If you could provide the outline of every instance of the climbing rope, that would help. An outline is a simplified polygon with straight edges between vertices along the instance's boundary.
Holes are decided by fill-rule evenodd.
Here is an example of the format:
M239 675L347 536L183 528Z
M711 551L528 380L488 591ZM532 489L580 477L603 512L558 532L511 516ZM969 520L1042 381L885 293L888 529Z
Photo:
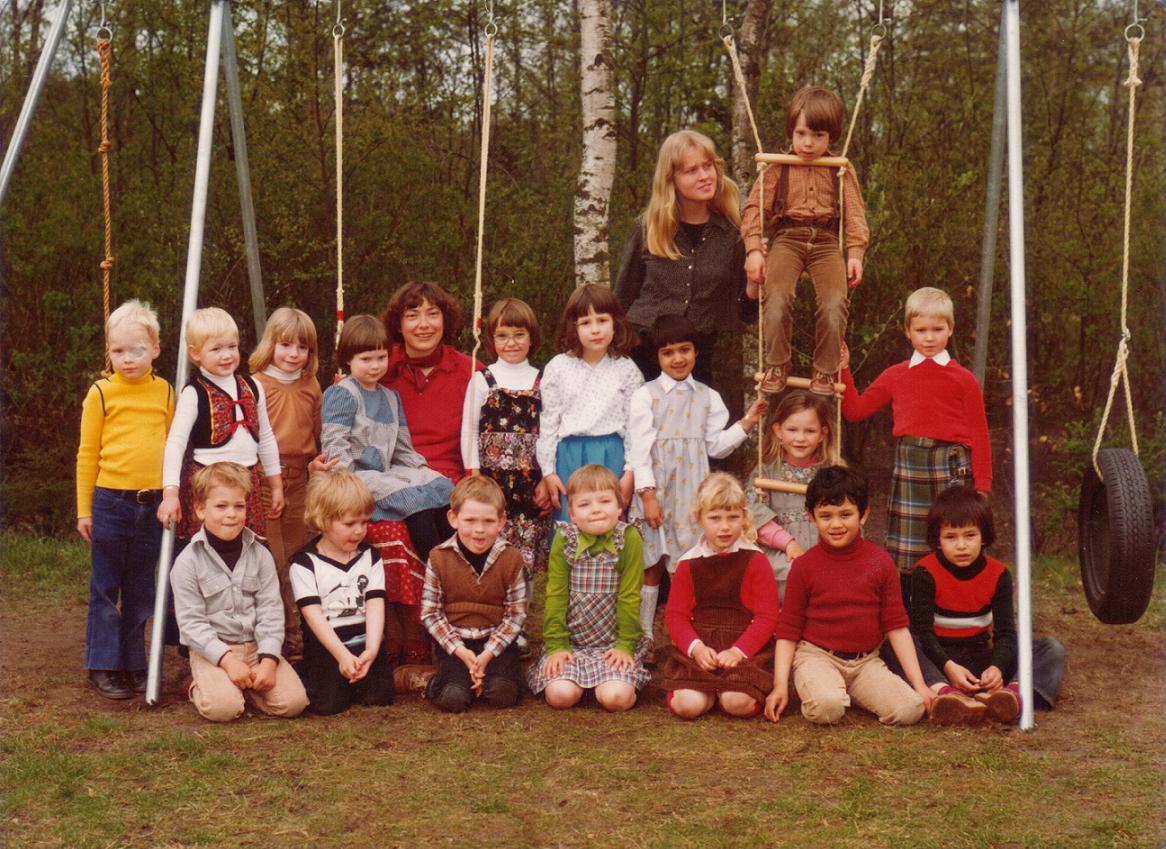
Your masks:
M101 108L99 153L101 160L104 230L104 257L99 265L102 271L103 327L107 325L110 313L110 287L111 273L115 260L112 250L112 223L109 155L111 144L109 138L109 95L111 86L110 65L112 33L106 22L104 2L101 6L101 22L99 26L96 47L100 60ZM104 371L106 375L113 374L107 343L104 356Z
M481 343L481 326L483 306L483 270L485 214L492 103L492 87L494 40L498 30L495 20L492 0L488 6L488 22L485 28L485 57L482 90L482 128L481 135L478 204L478 225L476 249L473 324L472 328L474 343L470 361L470 385L474 384L475 363Z
M1119 383L1123 385L1132 449L1137 456L1139 448L1127 366L1131 334L1127 323L1129 276L1132 186L1133 180L1136 88L1143 83L1139 77L1139 54L1144 31L1137 19L1137 8L1135 3L1134 22L1125 29L1129 62L1129 74L1123 84L1129 89L1127 132L1123 243L1120 312L1121 334L1104 411L1092 452L1092 462L1099 478L1105 480L1097 460Z
M343 39L346 31L343 23L341 0L336 0L336 19L332 31L334 46L334 97L336 118L335 124L336 174L336 243L337 265L336 298L336 349L339 347L340 336L344 323L343 246L343 78L344 74Z

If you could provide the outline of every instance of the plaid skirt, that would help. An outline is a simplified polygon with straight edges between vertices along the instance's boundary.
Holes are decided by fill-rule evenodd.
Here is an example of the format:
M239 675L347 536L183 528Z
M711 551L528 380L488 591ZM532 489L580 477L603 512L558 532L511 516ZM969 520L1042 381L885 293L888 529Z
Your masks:
M417 607L418 617L424 582L425 564L421 562L415 551L405 523L393 521L371 521L368 525L365 541L374 547L381 556L385 571L386 601Z
M206 467L189 457L184 463L180 477L179 498L181 516L176 528L176 535L179 539L190 540L202 525L195 512L192 479L194 474ZM265 542L267 533L265 512L262 501L260 464L256 463L249 468L251 479L251 491L248 497L246 507L247 513L245 525Z
M969 448L965 445L921 437L902 437L898 439L888 515L886 546L900 571L906 572L931 551L927 541L927 516L931 506L939 493L953 486L973 486Z

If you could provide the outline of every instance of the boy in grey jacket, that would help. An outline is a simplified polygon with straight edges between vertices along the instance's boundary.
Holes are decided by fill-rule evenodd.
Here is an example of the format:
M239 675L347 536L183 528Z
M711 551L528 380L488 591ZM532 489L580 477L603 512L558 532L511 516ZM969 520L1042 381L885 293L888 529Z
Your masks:
M171 582L181 643L189 647L192 680L188 696L204 719L219 722L236 720L244 712L245 694L263 713L290 718L301 714L309 700L296 671L279 655L284 637L284 615L273 557L245 525L251 478L249 471L234 462L219 462L201 469L192 480L195 510L202 525L172 567Z

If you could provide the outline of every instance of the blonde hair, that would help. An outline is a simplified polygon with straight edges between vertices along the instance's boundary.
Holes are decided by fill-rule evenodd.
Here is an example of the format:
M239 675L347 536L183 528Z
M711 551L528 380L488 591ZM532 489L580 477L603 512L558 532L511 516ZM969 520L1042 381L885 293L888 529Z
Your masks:
M333 472L315 474L310 478L307 488L304 522L307 527L322 534L327 524L349 513L356 513L370 517L375 507L374 496L363 482L350 471L338 470Z
M923 287L914 291L907 299L905 306L904 328L910 330L910 324L913 319L920 316L936 316L946 320L950 328L954 329L954 306L952 300L948 294L942 290L934 287Z
M475 501L486 504L495 508L500 516L506 515L506 498L499 484L489 477L480 474L464 477L456 484L450 497L449 506L450 511L455 515L459 513L467 501Z
M221 308L213 307L198 309L190 316L185 325L186 342L188 349L202 347L209 339L233 334L237 341L239 337L238 327L231 315Z
M833 446L835 435L830 425L832 409L827 398L806 391L793 391L784 395L778 403L771 408L762 437L763 441L762 459L764 463L771 464L780 463L784 457L780 436L774 432L788 418L806 410L811 410L816 413L823 435L818 451L817 462L827 462L833 454Z
M619 480L611 470L604 466L597 464L590 464L582 467L573 473L568 480L566 488L566 495L569 506L574 496L586 492L601 492L607 490L614 492L619 503L623 507L623 501L620 490Z
M160 327L156 312L149 304L137 299L132 299L118 306L109 316L105 325L105 331L107 339L114 329L124 324L134 324L145 330L150 340L155 344L159 343L160 333Z
M652 193L643 221L645 242L650 253L655 256L676 260L682 256L676 246L675 238L679 225L679 213L677 196L673 177L685 153L692 148L706 155L714 164L717 176L717 189L714 197L709 203L710 212L718 213L731 221L735 227L740 225L740 197L737 184L725 174L724 160L718 156L712 140L703 134L692 130L682 130L669 135L660 147L652 183Z
M695 505L692 510L691 519L695 525L699 525L702 514L716 509L740 511L745 519L741 537L748 542L754 542L757 538L745 492L740 482L725 472L714 472L705 477L697 489Z
M216 486L241 489L245 496L250 496L253 484L250 470L237 463L228 461L219 461L201 469L193 475L191 482L194 504L205 505L211 489Z
M251 372L261 372L272 363L276 346L279 342L304 344L308 349L308 359L303 369L306 374L316 375L318 370L318 349L316 328L311 318L301 310L289 307L281 307L271 314L267 322L264 334L248 361Z

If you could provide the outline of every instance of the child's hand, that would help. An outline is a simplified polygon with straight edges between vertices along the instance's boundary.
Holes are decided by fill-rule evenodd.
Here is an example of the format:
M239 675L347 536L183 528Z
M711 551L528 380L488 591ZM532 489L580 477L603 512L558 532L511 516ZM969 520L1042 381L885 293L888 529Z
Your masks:
M726 669L731 669L736 667L745 660L745 655L741 650L735 647L731 647L728 649L724 650L717 654L717 662L720 667Z
M363 675L360 659L345 648L344 654L338 662L338 667L341 674L346 680L352 683L360 679Z
M625 672L630 671L634 668L635 663L631 655L619 649L612 648L606 651L604 655L604 659L608 667L612 670L618 672Z
M663 521L663 512L654 490L645 490L641 495L644 517L645 521L651 529L659 528Z
M542 482L545 487L546 495L552 505L554 510L559 510L561 505L561 498L565 497L566 490L561 480L558 475L553 473L544 477Z
M282 478L279 474L267 478L271 491L271 505L266 514L266 518L277 518L282 514L285 504L283 489Z
M855 288L861 283L863 275L863 268L862 261L856 258L850 258L847 262L847 282L849 288Z
M254 677L252 668L232 652L227 652L219 662L219 667L223 670L234 685L240 689L244 690L253 688Z
M251 689L258 693L263 693L267 692L273 688L276 682L276 674L277 662L269 658L263 658L255 669L253 675Z
M706 672L714 672L719 666L717 653L709 646L702 644L692 651L692 658L699 668Z
M475 668L476 660L476 655L463 644L454 651L454 656L463 662L472 677Z
M540 516L546 516L552 510L552 504L546 480L542 479L536 487L534 494L534 502L540 512Z
M742 428L747 432L761 421L768 411L769 407L769 401L763 396L759 396L750 406L746 413L740 421Z
M573 660L573 654L569 651L558 651L546 656L544 660L544 673L547 678L556 678L562 674L566 662Z
M634 491L634 474L630 469L624 472L619 481L620 485L621 502L625 507L631 503L631 499Z
M181 519L181 511L177 487L167 487L165 491L161 502L156 513L157 518L164 528L169 529L172 525L176 525Z
M778 722L781 714L784 710L788 703L788 685L776 687L770 692L765 701L764 714L772 722Z
M981 689L988 692L993 692L1001 688L1004 684L1002 673L1000 669L993 665L984 669L979 678L979 684Z
M309 474L314 474L322 472L328 472L334 469L339 462L340 458L329 459L326 454L320 453L311 460L308 466Z
M788 560L791 561L803 555L804 551L800 545L795 540L791 540L788 544L785 550Z
M488 650L484 650L475 657L474 664L470 670L472 678L483 679L487 668L494 657L494 653Z
M745 268L747 283L746 295L752 300L757 300L759 287L764 283L766 267L766 257L763 250L753 250L746 256ZM753 286L754 295L749 295L749 285Z
M927 716L931 716L933 706L937 694L926 685L922 685L915 689L923 701L923 703Z
M840 358L839 371L848 369L850 364L850 352L848 346L845 342L842 342L840 346Z
M79 534L87 544L92 542L92 527L93 523L91 517L78 518L76 527Z
M981 681L974 676L967 668L958 664L954 661L948 660L944 665L944 673L952 686L966 693L976 692L982 686Z
M354 680L359 680L367 675L373 663L375 662L377 653L366 648L357 658L360 668L359 678Z

